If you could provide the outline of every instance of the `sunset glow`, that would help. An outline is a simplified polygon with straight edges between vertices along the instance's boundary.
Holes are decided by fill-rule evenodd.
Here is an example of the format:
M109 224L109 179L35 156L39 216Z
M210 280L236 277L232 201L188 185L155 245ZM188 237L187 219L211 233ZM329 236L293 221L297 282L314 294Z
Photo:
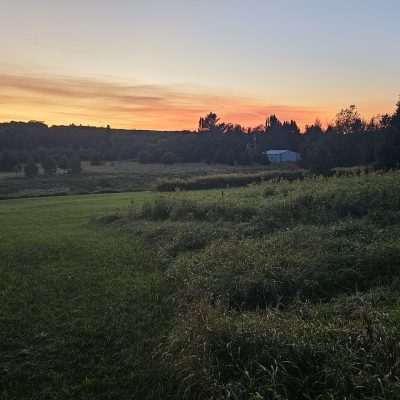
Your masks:
M283 119L295 119L302 125L312 122L318 117L330 117L326 110L302 106L272 105L264 104L260 101L232 96L220 96L203 93L192 88L171 88L159 85L123 85L110 82L59 77L47 78L5 74L0 76L1 91L0 96L3 106L0 112L0 118L4 120L23 120L32 119L45 121L50 124L66 124L71 122L103 126L109 124L119 128L156 129L194 129L200 116L211 110L218 110L222 119L248 126L256 126L264 122L266 116L276 114Z
M337 4L329 7L314 1L288 1L287 14L281 15L279 8L269 2L250 1L245 8L240 1L203 2L153 1L146 2L121 0L111 3L104 1L65 1L57 2L41 0L30 3L6 0L1 2L1 13L6 17L0 27L1 37L12 37L14 41L0 43L3 61L0 67L0 121L40 119L49 124L85 124L126 128L171 130L176 129L195 129L199 117L210 111L216 112L223 120L247 126L262 125L269 114L276 114L281 119L295 119L301 127L318 119L327 125L341 108L356 103L365 118L392 111L400 89L400 56L398 51L400 31L396 22L400 7L397 2L389 1L378 7L373 1ZM353 20L356 14L366 22L378 20L387 27L384 33L354 27ZM390 56L392 60L383 72L378 58ZM339 31L334 40L328 40L334 28ZM370 60L372 46L376 61ZM209 18L198 19L203 14ZM368 68L363 63L368 58ZM345 17L337 19L341 12Z

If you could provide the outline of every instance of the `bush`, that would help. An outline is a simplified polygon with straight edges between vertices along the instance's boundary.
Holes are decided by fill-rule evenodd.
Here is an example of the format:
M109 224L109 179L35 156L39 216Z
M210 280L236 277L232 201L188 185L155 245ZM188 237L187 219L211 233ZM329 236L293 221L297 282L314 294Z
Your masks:
M163 192L170 192L178 190L199 190L220 188L245 186L254 183L260 183L268 181L279 181L284 180L291 181L304 179L304 171L269 171L255 174L230 174L220 175L204 176L186 180L178 179L161 181L157 184L156 189Z
M247 221L257 214L257 210L253 208L244 206L236 206L229 204L209 202L199 203L195 201L159 198L154 201L145 203L140 214L140 217L151 220L164 220L169 219L177 221L193 220L214 222L221 220L236 222Z
M93 166L99 166L104 164L104 160L102 159L101 154L97 153L93 155L90 160L90 164Z
M0 153L0 171L6 171L8 172L15 171L19 163L19 161L15 154L5 151L2 153Z
M61 156L63 157L60 157L57 164L58 164L58 168L65 171L68 169L68 158L65 156Z
M35 177L38 175L39 171L37 164L32 160L34 159L30 159L24 167L24 173L26 177L31 178Z
M142 151L138 153L138 161L145 164L154 162L154 158L152 154L148 151Z
M42 165L42 167L46 175L55 175L57 170L57 164L54 158L47 156L45 157L44 157L41 163Z
M209 244L211 240L215 239L215 231L204 227L194 227L190 224L185 226L180 226L179 230L173 234L167 247L167 252L171 255L176 256L179 252L193 251L205 248L207 244Z
M152 202L148 202L143 205L141 213L141 217L151 220L163 220L169 218L171 209L171 203L165 199L159 198Z
M74 175L80 174L81 172L81 161L79 155L75 155L69 160L68 165L69 172Z
M177 157L174 153L170 152L167 152L163 154L161 158L161 162L164 164L171 165L177 162Z

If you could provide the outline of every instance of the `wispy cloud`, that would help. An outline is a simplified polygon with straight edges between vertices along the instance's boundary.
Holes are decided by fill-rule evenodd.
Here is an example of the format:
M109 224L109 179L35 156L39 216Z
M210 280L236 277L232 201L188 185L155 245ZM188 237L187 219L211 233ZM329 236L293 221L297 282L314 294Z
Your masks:
M72 122L99 125L111 124L116 127L146 129L194 129L199 117L210 111L216 111L223 120L248 126L253 126L263 123L268 115L275 113L282 119L295 119L302 126L326 114L325 110L302 106L263 104L260 100L207 92L204 88L179 86L173 87L161 85L134 85L105 81L59 76L32 76L20 74L0 74L0 120L21 119L39 119L53 124L68 123Z

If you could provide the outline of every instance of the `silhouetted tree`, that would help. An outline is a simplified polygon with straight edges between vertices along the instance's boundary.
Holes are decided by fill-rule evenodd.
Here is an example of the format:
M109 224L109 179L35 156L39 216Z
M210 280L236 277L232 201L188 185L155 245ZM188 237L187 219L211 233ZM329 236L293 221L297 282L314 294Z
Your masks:
M153 158L151 153L149 151L143 150L145 151L141 151L138 155L138 159L140 163L149 163L153 162Z
M271 149L288 149L294 151L298 151L301 141L300 130L297 125L295 121L285 121L282 123L275 115L271 115L266 121L266 127L265 129L267 146Z
M198 132L172 132L136 131L115 130L110 128L96 128L88 126L48 126L39 121L0 123L0 170L14 171L17 164L25 164L30 157L45 167L48 159L56 160L60 169L71 171L71 159L76 156L83 160L97 164L104 161L135 159L146 163L162 162L165 154L171 153L181 162L214 162L230 164L243 164L266 161L268 157L263 157L262 153L269 149L287 149L301 152L304 166L318 170L326 170L330 165L343 167L357 165L374 164L392 168L400 165L400 100L394 112L374 119L366 123L360 116L355 106L351 106L340 111L332 125L324 129L318 121L307 127L302 135L295 121L280 121L276 115L272 115L266 119L265 124L252 129L245 128L239 125L220 121L216 113L212 112L200 119ZM54 171L54 164L52 166L44 170ZM323 162L323 154L327 155L327 161Z
M359 133L364 130L365 126L364 122L361 118L355 105L350 105L349 108L342 109L336 116L335 125L336 131L340 134L346 134Z
M328 175L331 173L331 169L335 167L334 158L326 141L320 140L310 151L307 155L307 160L308 166L312 172L318 175Z
M205 116L207 117L201 118L200 117L199 124L199 130L200 132L206 130L211 131L217 128L218 126L219 118L218 118L216 113L210 112L210 113Z
M24 173L26 177L31 178L36 177L38 174L39 170L37 165L34 161L33 158L30 158L24 167Z
M375 153L375 167L379 169L387 169L394 168L398 167L399 153L399 149L395 147L389 142L385 141L385 142L377 146Z
M7 151L2 152L4 153L0 153L0 171L4 171L8 172L15 171L15 169L18 164L19 163L17 158L14 154Z
M161 158L161 162L164 164L170 165L175 163L177 162L177 158L175 154L171 152L167 152L163 154Z
M57 170L57 164L54 158L49 156L45 155L42 160L41 163L43 169L46 175L55 175Z
M64 172L68 170L68 159L64 154L58 161L58 168L59 168L64 171Z
M94 166L99 166L103 164L104 164L104 162L102 158L100 153L97 152L92 155L90 160L90 164Z
M76 175L81 173L81 162L80 158L78 154L74 154L69 161L68 169L71 174Z
M322 125L320 121L316 120L314 124L310 125L306 125L304 133L304 137L307 142L319 140L322 137L323 133Z
M267 133L274 129L278 129L278 128L282 127L282 124L276 116L277 115L272 115L266 119L265 130Z

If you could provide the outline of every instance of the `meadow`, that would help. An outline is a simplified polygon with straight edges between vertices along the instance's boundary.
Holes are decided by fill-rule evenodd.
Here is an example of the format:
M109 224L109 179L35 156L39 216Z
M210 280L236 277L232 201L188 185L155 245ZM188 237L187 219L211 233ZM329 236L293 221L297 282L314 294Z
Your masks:
M366 173L349 176L272 181L240 188L172 192L168 193L143 192L6 200L0 201L1 239L0 293L2 306L0 310L0 399L346 399L400 399L400 286L400 172Z
M218 164L192 163L165 165L167 164L144 164L134 161L127 160L123 161L105 162L100 165L93 165L86 161L81 163L82 169L81 173L77 175L66 174L59 169L56 175L48 176L41 170L39 176L32 178L25 178L22 172L17 173L9 172L0 172L0 199L62 195L105 193L113 193L134 191L153 190L161 181L179 181L196 178L201 176L208 177L216 175L245 174L258 174L270 168L261 165L247 166L235 166Z

